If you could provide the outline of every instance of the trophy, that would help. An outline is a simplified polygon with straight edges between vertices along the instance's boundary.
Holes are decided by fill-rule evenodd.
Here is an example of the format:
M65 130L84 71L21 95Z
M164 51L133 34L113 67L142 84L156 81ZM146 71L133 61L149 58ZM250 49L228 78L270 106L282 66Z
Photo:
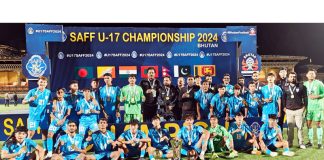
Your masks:
M171 159L176 160L180 160L181 158L181 151L180 153L182 146L182 140L173 139L170 141L173 152L173 158Z
M194 150L190 150L188 153L187 158L188 156L188 160L196 160L198 157L198 155L196 151Z
M161 159L163 154L161 150L155 150L153 154L154 158L157 159Z

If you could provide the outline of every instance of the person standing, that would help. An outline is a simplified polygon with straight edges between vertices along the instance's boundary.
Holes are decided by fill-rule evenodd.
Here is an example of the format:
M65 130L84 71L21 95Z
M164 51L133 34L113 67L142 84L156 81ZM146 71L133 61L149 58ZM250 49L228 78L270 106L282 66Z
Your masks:
M147 70L148 79L143 79L140 83L140 85L143 91L145 98L145 100L142 106L144 121L151 121L152 117L156 115L157 105L157 99L159 95L158 91L161 87L161 84L159 80L155 78L156 71L155 70L153 67L149 67Z
M168 121L174 121L175 119L176 114L175 111L176 106L176 102L178 98L178 93L176 87L171 84L171 77L169 76L165 76L163 79L163 87L160 88L159 91L158 101L159 109L162 114L163 118Z
M279 79L276 83L276 85L277 85L283 90L286 85L288 85L287 78L287 69L285 68L281 68L279 72ZM283 129L283 125L284 121L285 113L283 109L285 108L283 107L281 107L281 118L280 116L278 120L278 124L281 128L282 129ZM281 106L283 106L283 100L281 100Z
M308 134L309 141L306 145L306 147L310 147L313 146L313 133L312 122L315 121L317 126L317 132L318 148L321 149L323 148L322 144L322 140L323 130L321 126L321 122L324 118L323 111L323 105L321 100L323 100L324 94L324 87L323 82L320 81L315 79L316 77L316 70L312 69L309 69L306 75L308 81L304 82L305 87L306 85L308 98L307 101L307 109L306 118L307 122Z
M305 109L307 93L304 85L296 81L297 74L294 72L290 72L288 76L288 80L287 83L288 84L283 87L283 109L286 114L287 121L288 127L288 141L290 148L293 144L294 134L294 128L295 124L297 126L299 146L302 149L306 149L306 148L303 142L303 113Z
M182 105L181 107L182 111L182 117L187 114L191 114L195 116L194 117L196 116L196 110L194 95L195 90L194 81L194 77L191 75L190 74L187 78L187 83L188 85L186 87L182 87L179 94L179 100Z
M5 106L9 107L9 103L10 99L9 93L5 93Z
M18 102L18 97L15 91L13 97L14 102L14 106L17 106Z

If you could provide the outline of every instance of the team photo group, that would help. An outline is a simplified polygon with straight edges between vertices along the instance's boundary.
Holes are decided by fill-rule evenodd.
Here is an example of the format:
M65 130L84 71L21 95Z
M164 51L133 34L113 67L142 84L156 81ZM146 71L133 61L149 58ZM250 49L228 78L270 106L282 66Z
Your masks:
M314 148L323 149L322 141L323 131L320 122L324 119L323 110L324 85L322 81L316 79L316 70L310 69L306 72L307 81L303 82L297 80L298 73L281 68L279 73L268 73L265 78L266 83L259 81L259 72L254 72L248 82L246 77L239 76L236 85L230 81L232 75L228 74L221 75L223 83L214 85L211 74L202 77L196 76L176 77L177 84L172 84L173 77L165 76L160 80L156 78L156 69L150 66L147 70L147 78L136 83L137 75L131 73L128 77L128 84L124 86L115 86L113 76L109 73L104 73L103 80L96 78L92 79L88 87L80 88L76 79L71 81L68 89L58 88L54 94L47 88L48 79L42 76L38 78L37 87L29 91L21 103L29 105L29 113L26 127L22 126L17 127L12 135L4 142L1 152L1 159L109 159L180 159L180 155L192 159L207 159L205 155L209 153L208 159L216 159L226 154L225 158L232 158L239 157L239 152L257 156L264 155L274 157L279 153L283 156L295 156L294 152L290 150L294 143L294 128L297 128L298 149ZM182 121L183 125L173 138L168 129L162 127L161 122ZM263 123L257 135L245 121L245 118L259 117ZM118 136L108 129L108 124L128 123L130 127ZM42 141L36 143L33 138L39 126L41 130ZM140 130L140 123L153 124L147 133ZM193 123L198 120L204 120L209 123L207 129ZM218 122L224 120L229 123L229 127L222 126ZM304 122L307 128L307 139L303 136ZM314 143L315 131L317 136L317 144ZM46 112L46 106L50 106L49 113ZM287 124L287 132L283 130L285 124ZM88 151L91 145L93 150ZM312 129L316 124L316 130ZM283 152L278 152L279 148Z

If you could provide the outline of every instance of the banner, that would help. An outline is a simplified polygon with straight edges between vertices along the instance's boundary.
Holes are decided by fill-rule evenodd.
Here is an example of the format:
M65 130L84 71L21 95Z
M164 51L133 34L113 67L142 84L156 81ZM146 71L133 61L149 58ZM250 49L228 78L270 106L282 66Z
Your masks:
M26 114L11 114L7 115L4 115L0 116L0 122L4 123L0 126L0 141L4 141L13 133L15 128L18 126L27 126L27 119L28 115ZM175 137L176 135L180 130L183 125L183 121L175 121L173 122L163 122L162 121L161 126L169 130L170 134L171 137ZM108 129L111 131L118 137L126 130L129 129L129 124L119 123L121 124L109 124ZM246 118L245 120L246 122L251 128L255 134L258 134L262 123L260 119L261 118ZM148 129L152 127L152 123L146 124L148 123L141 123L139 127L139 129L148 134ZM210 121L207 120L203 121L196 121L193 123L207 129L208 126L210 126L209 122ZM41 139L41 135L40 128L38 128L35 135L34 135L33 139ZM225 126L225 128L229 128L229 123L227 122L225 123L224 119L220 119L219 122L220 125Z
M23 73L29 80L36 79L41 76L45 76L46 77L50 75L51 69L50 61L48 57L46 55L42 54L41 55L35 54L28 54L24 56L22 60L22 69Z
M240 73L244 76L252 76L253 72L257 72L261 71L261 56L255 53L243 53L239 58L239 63Z
M91 78L102 78L103 73L111 73L114 79L113 84L121 87L128 84L127 76L130 74L137 74L137 84L143 79L147 79L146 69L149 67L154 67L156 71L156 78L162 81L162 76L171 75L173 84L176 84L177 77L181 76L196 75L203 76L207 74L213 75L213 83L218 84L222 82L222 76L226 73L231 74L231 82L236 83L237 63L237 42L231 41L230 43L222 34L226 32L226 28L132 28L116 27L112 28L106 27L64 27L64 32L67 37L66 42L49 42L49 53L52 64L51 90L53 91L60 87L68 88L69 82L74 79L78 80L80 88L90 86ZM101 87L104 81L101 81Z

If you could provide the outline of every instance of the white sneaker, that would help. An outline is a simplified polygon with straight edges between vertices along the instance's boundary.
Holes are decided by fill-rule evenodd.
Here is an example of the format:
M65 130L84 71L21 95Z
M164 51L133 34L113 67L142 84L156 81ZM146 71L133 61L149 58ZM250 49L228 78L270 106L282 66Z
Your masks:
M301 148L299 149L306 149L306 146L303 144L302 143L299 147Z
M48 152L45 158L45 159L53 157L52 156L52 152Z
M200 154L199 157L200 160L204 160L205 157L204 154Z
M275 157L279 155L278 154L277 152L271 152L270 155L271 157Z
M290 157L295 155L295 153L291 151L286 151L282 153L282 155L287 156L289 156Z

